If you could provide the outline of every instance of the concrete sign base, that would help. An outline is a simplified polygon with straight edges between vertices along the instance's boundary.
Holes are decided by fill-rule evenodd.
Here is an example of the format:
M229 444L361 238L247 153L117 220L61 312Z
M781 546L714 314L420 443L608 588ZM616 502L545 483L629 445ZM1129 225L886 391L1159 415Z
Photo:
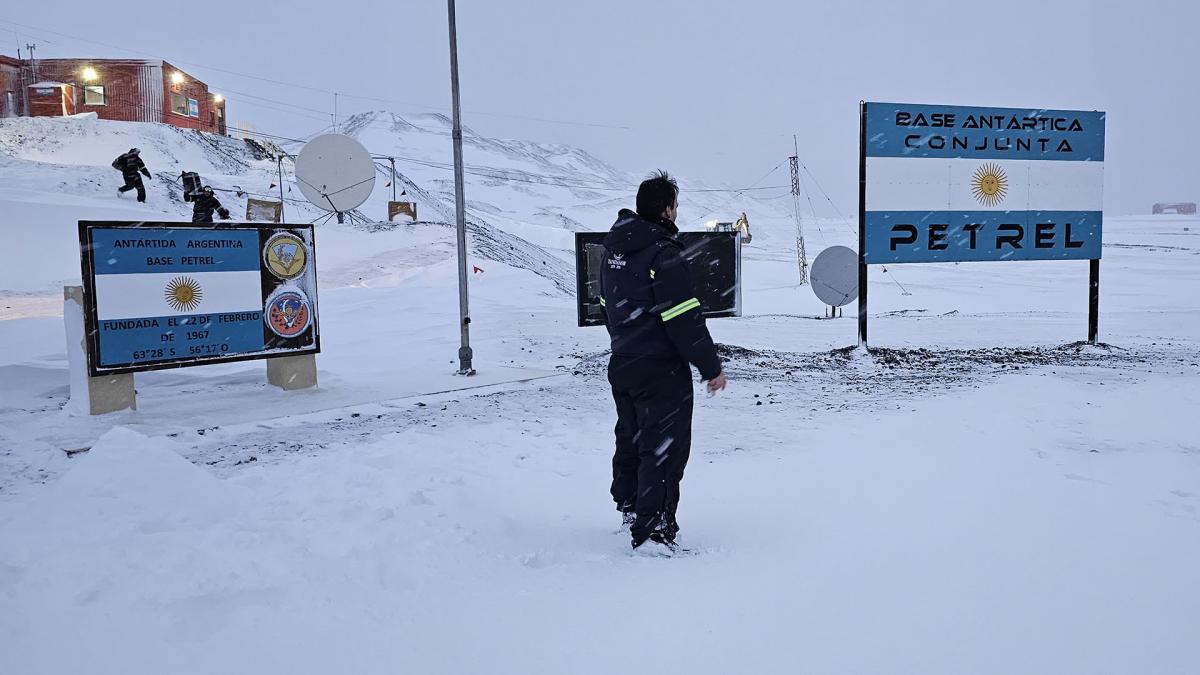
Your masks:
M268 382L285 390L295 390L309 388L317 386L317 375L315 355L311 354L272 358L266 360Z
M89 377L88 372L83 309L84 303L82 286L65 286L64 291L64 316L70 376L70 399L67 408L70 413L77 414L98 415L125 410L136 410L136 397L133 374L108 375L97 377Z

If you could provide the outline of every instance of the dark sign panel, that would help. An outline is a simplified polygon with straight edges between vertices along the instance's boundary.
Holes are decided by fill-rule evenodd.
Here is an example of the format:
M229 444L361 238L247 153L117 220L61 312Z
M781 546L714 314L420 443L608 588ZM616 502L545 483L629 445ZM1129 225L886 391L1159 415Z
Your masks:
M684 246L689 271L704 315L709 318L740 316L741 310L740 279L741 245L738 232L680 232L676 237ZM577 313L579 326L597 326L605 324L604 311L600 304L599 274L604 252L603 241L608 232L577 232L576 236L577 288Z
M80 221L79 226L90 371L92 376L319 352L314 238L312 225L260 226L248 224L216 224Z

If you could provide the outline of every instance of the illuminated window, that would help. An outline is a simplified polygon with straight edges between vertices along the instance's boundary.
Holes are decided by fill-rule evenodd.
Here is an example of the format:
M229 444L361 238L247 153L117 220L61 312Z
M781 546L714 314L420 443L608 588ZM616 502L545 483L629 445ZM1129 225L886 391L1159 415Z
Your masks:
M84 93L84 105L95 106L102 106L106 105L106 94L104 85L86 85L83 87Z
M188 114L188 101L187 97L179 93L173 92L170 94L171 100L171 108L172 112L180 115L187 116Z

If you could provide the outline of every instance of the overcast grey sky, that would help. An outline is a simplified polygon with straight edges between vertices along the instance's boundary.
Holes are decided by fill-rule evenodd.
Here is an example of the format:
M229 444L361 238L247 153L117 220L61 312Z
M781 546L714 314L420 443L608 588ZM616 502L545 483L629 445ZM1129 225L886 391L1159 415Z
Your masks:
M798 135L801 157L845 213L854 212L857 186L858 100L1107 110L1106 199L1109 213L1147 212L1153 200L1200 200L1200 140L1193 131L1200 102L1200 8L1185 0L955 2L928 0L901 2L851 0L817 3L745 0L741 2L616 0L606 2L458 0L464 123L487 135L574 144L624 169L641 173L660 166L706 182L747 186L790 154L792 134ZM341 92L340 113L386 108L402 113L449 108L446 2L438 0L262 3L217 1L183 6L64 1L11 5L0 12L0 20L39 28L0 23L0 52L12 54L18 43L38 42L38 57L133 55L76 38L117 45L172 61L229 95L231 120L283 135L312 133L327 123L333 95L246 78L220 69ZM406 105L368 101L351 95L404 101ZM237 92L273 99L289 105L248 99ZM764 184L786 184L784 170Z

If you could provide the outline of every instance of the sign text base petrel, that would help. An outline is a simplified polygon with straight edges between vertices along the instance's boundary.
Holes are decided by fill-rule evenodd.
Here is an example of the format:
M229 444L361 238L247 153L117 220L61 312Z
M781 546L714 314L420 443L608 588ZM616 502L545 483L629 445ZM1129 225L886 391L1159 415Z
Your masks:
M80 221L79 228L84 289L89 375L94 376L254 359L315 354L320 350L313 229L311 225L199 224L188 223Z
M1003 261L1091 260L1088 341L1095 342L1097 336L1099 263L1102 253L1105 116L1104 112L950 106L863 102L860 111L859 296L859 342L867 343L867 268L868 264Z

